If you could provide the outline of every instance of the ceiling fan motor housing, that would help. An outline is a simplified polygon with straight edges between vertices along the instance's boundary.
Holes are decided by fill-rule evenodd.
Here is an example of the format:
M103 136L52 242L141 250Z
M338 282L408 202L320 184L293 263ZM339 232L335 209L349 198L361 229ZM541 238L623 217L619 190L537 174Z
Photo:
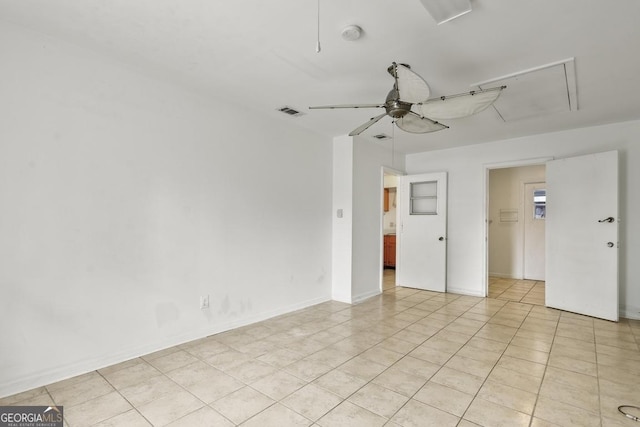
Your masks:
M411 103L404 102L399 100L399 95L398 90L394 87L387 96L385 103L385 108L388 115L396 119L401 118L408 114L411 109Z

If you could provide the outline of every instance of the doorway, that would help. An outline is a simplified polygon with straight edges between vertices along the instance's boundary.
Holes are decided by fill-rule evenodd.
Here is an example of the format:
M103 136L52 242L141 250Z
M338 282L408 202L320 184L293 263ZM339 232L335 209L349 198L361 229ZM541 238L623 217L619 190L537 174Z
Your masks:
M518 165L501 165L494 167L487 167L487 235L487 262L486 295L495 298L544 305L545 297L544 266L545 268L545 216L544 197L540 195L545 192L545 163L537 160L535 163Z
M396 288L396 285L396 233L398 221L397 213L398 199L398 177L401 173L384 168L382 171L383 178L382 193L382 201L383 211L381 231L383 244L382 247L382 269L381 292Z

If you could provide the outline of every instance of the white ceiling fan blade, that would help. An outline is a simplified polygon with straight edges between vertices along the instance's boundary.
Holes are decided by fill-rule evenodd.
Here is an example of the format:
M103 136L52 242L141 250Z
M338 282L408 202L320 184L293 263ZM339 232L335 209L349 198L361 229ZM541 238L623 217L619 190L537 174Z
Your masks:
M309 107L309 109L329 109L352 108L383 108L385 104L343 104L341 105L335 105L317 106Z
M417 106L422 115L430 117L439 120L455 119L469 116L482 111L494 103L498 98L501 92L506 87L502 86L501 87L449 96L438 98L434 98L422 103Z
M358 135L387 115L386 112L385 113L375 117L371 119L367 122L355 129L351 132L350 131L349 136L354 136Z
M425 101L430 97L430 88L424 79L412 71L407 67L401 64L395 65L397 78L399 97L401 101L411 103L417 103Z
M444 23L461 16L471 11L471 5L469 0L420 0L423 5L434 19L438 25Z
M400 129L410 133L428 133L446 129L449 127L425 117L422 117L413 112L409 112L408 114L396 120L396 123Z

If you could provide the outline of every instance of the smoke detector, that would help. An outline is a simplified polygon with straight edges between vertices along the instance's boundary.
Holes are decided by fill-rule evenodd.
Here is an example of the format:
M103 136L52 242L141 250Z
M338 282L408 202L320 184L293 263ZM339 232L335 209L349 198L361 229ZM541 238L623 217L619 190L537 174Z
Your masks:
M361 37L362 33L362 28L356 25L349 25L343 29L341 34L342 38L346 41L355 41L359 39Z

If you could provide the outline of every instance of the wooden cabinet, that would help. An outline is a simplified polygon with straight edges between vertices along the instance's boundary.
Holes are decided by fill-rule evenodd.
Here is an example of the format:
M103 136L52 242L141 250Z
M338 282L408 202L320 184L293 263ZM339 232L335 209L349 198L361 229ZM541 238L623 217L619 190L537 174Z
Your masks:
M395 267L396 261L396 235L384 235L384 250L383 257L384 267Z

